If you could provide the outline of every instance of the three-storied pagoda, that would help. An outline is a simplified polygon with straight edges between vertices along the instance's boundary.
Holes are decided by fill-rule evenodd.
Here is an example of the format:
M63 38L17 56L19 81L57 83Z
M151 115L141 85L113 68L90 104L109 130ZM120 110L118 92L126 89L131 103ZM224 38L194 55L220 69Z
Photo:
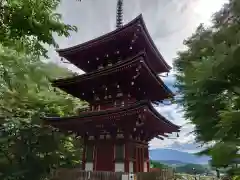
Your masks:
M172 93L158 76L159 73L169 72L170 68L163 58L154 44L146 28L145 24L141 15L129 23L105 35L85 43L66 49L58 50L59 55L86 72L86 74L64 79L54 80L53 85L72 95L88 102L90 110L81 112L77 116L61 118L57 117L50 117L46 118L46 122L62 130L75 132L84 139L83 170L93 171L149 172L149 159L148 142L155 137L162 139L167 136L165 133L179 132L179 127L173 124L157 112L150 102L156 102L173 97Z

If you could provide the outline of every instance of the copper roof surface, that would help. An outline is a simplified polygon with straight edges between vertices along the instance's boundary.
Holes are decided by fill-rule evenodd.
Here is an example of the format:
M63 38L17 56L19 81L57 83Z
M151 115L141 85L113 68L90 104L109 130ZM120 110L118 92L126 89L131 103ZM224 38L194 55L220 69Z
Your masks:
M138 27L141 29L141 33L143 36L144 42L142 43L147 45L145 46L149 48L148 54L152 54L151 58L149 60L153 67L157 73L166 72L168 72L171 68L166 62L158 50L151 37L147 29L144 21L142 15L139 15L139 16L124 26L104 35L84 43L69 48L61 49L57 50L60 56L64 57L72 63L74 64L84 71L89 72L89 68L86 68L86 64L90 56L97 56L96 52L100 52L107 51L108 47L109 48L112 48L112 45L108 46L106 46L107 49L101 50L101 46L106 45L111 42L115 40L115 44L122 44L119 42L123 41L124 37L128 38L130 30L133 31L132 27ZM94 48L96 51L91 52ZM73 57L74 53L76 55ZM142 48L140 51L143 50Z

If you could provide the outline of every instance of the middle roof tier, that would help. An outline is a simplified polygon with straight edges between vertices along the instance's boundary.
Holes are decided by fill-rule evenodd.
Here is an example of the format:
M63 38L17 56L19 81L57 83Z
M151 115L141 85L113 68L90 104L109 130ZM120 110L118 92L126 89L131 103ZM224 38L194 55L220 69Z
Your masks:
M69 78L60 79L53 81L53 86L57 87L66 92L74 96L91 103L98 101L102 102L117 99L125 96L133 98L139 100L147 99L151 101L159 101L170 98L174 95L171 91L151 68L147 63L146 59L147 57L143 51L134 57L128 59L113 66L109 67L89 73Z

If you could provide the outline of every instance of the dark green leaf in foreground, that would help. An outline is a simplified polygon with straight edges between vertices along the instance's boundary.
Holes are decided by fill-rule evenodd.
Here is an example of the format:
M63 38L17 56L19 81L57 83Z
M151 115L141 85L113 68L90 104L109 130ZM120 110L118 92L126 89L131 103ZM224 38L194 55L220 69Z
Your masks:
M205 27L201 24L194 34L184 42L188 50L179 53L174 65L177 72L177 81L176 85L179 89L181 96L179 103L183 106L185 113L185 118L189 119L195 126L195 132L198 142L210 144L210 149L206 153L212 156L212 166L230 168L236 167L234 161L238 156L240 141L240 69L240 7L240 1L236 0L230 0L222 9L214 15L212 27ZM234 168L233 174L237 172Z

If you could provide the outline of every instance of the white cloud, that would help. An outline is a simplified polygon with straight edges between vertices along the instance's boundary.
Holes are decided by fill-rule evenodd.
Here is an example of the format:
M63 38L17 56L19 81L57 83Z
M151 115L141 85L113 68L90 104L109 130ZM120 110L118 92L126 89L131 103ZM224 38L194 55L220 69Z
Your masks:
M124 0L124 19L125 23L135 18L138 14L142 13L148 29L153 39L159 50L163 55L168 63L172 65L173 60L176 56L176 52L184 48L182 41L191 35L199 24L203 22L209 22L210 17L213 12L219 9L226 0L160 0L132 0L130 1ZM111 31L115 28L115 18L116 0L83 0L81 3L73 0L63 0L61 5L59 8L59 12L63 14L63 18L64 22L78 26L78 32L73 34L68 38L60 37L56 38L61 48L64 48L79 44L97 37ZM157 110L178 125L182 126L179 139L167 139L163 141L155 139L150 143L151 148L165 147L193 151L194 134L188 134L193 130L193 126L188 124L186 120L183 118L183 114L177 106L178 105L173 105L169 106L161 106L157 107ZM52 60L59 63L59 58L53 49L49 49L49 54ZM166 83L171 89L174 81L173 75L171 73L168 78L164 78ZM63 64L76 72L77 68L69 65Z
M198 145L195 141L195 137L193 133L191 132L194 130L194 126L187 121L184 117L183 110L180 106L176 104L171 104L173 105L160 105L156 107L155 107L157 111L169 120L175 124L180 126L181 130L178 138L176 133L175 133L168 138L167 137L164 141L158 140L160 139L155 139L150 142L150 147L153 148L168 148L175 149L183 151L194 152L199 150ZM174 82L175 84L175 79L172 73L168 77L162 78L167 86L174 92L176 92L176 88L173 87Z
M152 149L159 148L169 148L176 149L184 151L196 151L198 146L195 142L195 138L193 133L192 133L194 126L184 119L182 109L175 104L168 106L160 106L156 107L157 111L167 118L169 120L175 124L181 126L181 130L178 138L176 133L174 133L167 138L163 140L164 141L158 139L154 139L150 142L150 146ZM189 149L189 148L191 144L191 149ZM197 147L195 148L192 147Z

